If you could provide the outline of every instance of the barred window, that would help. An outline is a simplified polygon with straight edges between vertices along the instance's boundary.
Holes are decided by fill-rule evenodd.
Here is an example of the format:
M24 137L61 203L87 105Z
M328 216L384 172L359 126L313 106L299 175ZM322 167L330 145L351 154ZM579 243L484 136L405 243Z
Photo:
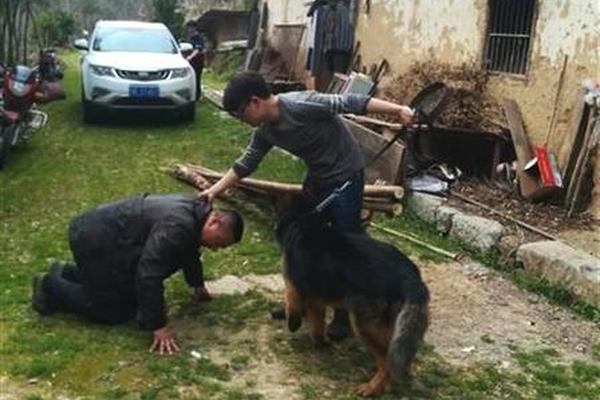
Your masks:
M484 64L484 68L490 71L504 72L525 75L528 65L528 59L535 5L535 0L489 0L489 15Z

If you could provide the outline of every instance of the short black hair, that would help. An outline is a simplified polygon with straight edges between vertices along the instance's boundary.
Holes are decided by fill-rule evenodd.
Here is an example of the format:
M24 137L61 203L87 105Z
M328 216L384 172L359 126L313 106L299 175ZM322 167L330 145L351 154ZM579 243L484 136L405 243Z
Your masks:
M223 108L229 112L236 112L254 96L258 97L262 99L266 99L270 97L271 91L262 75L252 72L242 72L233 77L229 82L224 92L223 101Z
M242 217L237 211L233 210L221 210L226 216L227 224L232 232L234 243L240 242L242 238L244 230L244 222Z

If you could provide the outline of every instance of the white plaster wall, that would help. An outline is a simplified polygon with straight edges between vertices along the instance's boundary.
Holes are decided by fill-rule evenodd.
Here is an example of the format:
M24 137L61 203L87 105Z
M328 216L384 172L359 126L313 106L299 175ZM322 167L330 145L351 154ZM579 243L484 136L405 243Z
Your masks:
M308 11L308 1L300 0L264 0L268 4L269 12L269 19L268 23L270 33L274 24L286 24L307 23L309 19L305 16Z
M420 0L372 0L372 8L378 17L363 19L365 30L369 30L373 25L380 24L388 25L393 36L393 53L410 53L412 58L421 58L428 57L433 52L438 52L448 46L458 51L456 56L465 61L476 57L480 39L477 17L478 13L474 4L478 1L468 0ZM380 37L382 45L389 45L390 36ZM377 10L382 8L386 11L382 14L378 14Z
M598 59L600 55L600 0L545 0L539 2L539 12L536 29L534 47L540 57L545 57L551 64L561 64L563 59L564 55L587 57Z

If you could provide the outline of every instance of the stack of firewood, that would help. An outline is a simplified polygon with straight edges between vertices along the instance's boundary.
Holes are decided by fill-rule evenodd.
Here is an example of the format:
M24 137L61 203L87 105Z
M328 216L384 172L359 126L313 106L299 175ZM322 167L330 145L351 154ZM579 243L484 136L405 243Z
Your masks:
M403 209L401 203L404 193L403 187L395 185L364 185L364 209L373 211L377 211L396 216L401 214ZM258 179L244 178L238 184L236 189L251 197L266 199L272 199L280 196L301 195L303 187L299 184L291 184ZM196 164L176 164L168 170L169 174L175 178L190 185L199 190L206 189L223 176L223 174ZM236 196L235 192L225 192L224 197Z

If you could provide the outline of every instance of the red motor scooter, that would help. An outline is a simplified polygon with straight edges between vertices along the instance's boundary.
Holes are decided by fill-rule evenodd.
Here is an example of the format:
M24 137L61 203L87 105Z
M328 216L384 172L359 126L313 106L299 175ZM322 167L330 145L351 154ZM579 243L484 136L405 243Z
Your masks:
M0 170L6 164L10 150L14 146L26 142L32 137L33 133L45 125L48 118L47 114L37 109L35 105L44 99L44 94L41 90L39 75L37 69L19 65L12 67L6 67L0 64L0 70L3 70L2 98L0 102Z

